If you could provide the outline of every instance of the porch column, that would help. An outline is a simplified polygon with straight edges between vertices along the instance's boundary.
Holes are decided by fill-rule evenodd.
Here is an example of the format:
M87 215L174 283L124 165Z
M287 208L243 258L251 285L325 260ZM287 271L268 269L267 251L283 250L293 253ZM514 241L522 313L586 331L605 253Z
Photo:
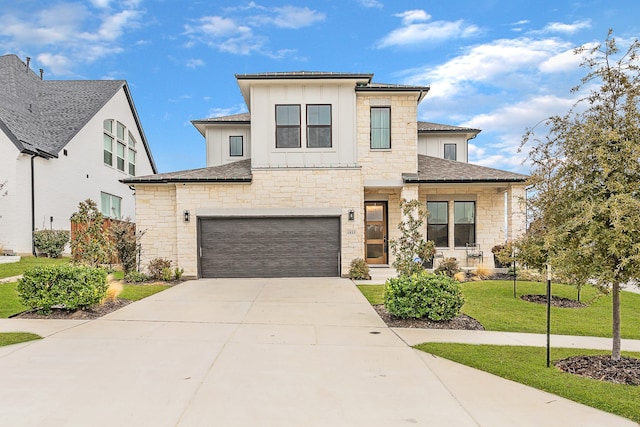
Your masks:
M508 197L509 213L508 217L509 223L509 236L505 236L510 240L515 239L522 235L526 232L526 190L524 186L511 186L508 190Z

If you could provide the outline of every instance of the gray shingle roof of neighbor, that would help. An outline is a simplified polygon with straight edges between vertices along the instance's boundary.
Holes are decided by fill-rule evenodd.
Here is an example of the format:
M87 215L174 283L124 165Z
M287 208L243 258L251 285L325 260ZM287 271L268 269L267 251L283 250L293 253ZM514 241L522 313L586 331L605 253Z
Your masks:
M152 184L175 183L234 182L252 182L251 163L251 159L246 159L222 165L174 172L127 178L120 181L127 184L142 184L147 183Z
M124 89L138 126L147 153L154 172L156 168L125 80L43 80L32 71L14 54L0 56L0 128L5 132L20 151L54 158L103 106L120 90Z
M403 174L403 180L407 183L481 183L501 182L510 183L524 182L528 177L527 175L461 162L443 159L430 156L418 155L418 174Z
M418 121L418 133L437 132L446 132L477 133L481 132L481 130L472 128L456 126L435 123L422 121Z

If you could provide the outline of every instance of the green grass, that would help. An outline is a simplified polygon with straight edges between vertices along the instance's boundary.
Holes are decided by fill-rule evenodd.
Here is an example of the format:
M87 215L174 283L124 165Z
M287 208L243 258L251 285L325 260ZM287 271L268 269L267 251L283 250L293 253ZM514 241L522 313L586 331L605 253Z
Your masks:
M0 264L0 279L10 277L17 276L34 267L43 265L62 264L70 262L70 258L66 257L59 258L33 257L22 257L21 260L15 263L6 263Z
M12 315L25 311L28 307L21 304L18 298L18 294L16 290L17 282L10 283L0 284L0 318L7 318Z
M137 301L159 292L163 291L169 288L169 285L141 285L125 284L122 293L118 296L121 298L133 301Z
M547 286L543 283L531 282L517 282L517 298L513 298L513 281L479 281L461 284L466 303L462 308L462 312L478 320L487 330L538 333L546 333L546 305L524 302L519 297L525 294L545 294ZM590 303L588 307L577 309L559 308L551 307L551 330L553 334L607 337L611 337L612 302L610 295L598 295L593 286L582 289L581 302ZM640 294L621 292L621 333L623 338L640 339L640 298ZM359 288L372 304L383 304L383 285L360 285ZM575 287L552 283L552 295L575 299L577 296Z
M4 333L0 333L0 347L34 340L43 338L38 335L30 333L22 332L6 332Z
M451 344L449 343L426 343L415 346L417 349L521 383L528 385L601 410L628 418L636 422L640 422L640 386L614 384L564 373L552 366L546 368L546 349L535 347L520 347L488 345ZM554 361L577 355L611 354L605 351L555 348L551 350L551 357ZM640 357L640 353L622 353L627 356Z

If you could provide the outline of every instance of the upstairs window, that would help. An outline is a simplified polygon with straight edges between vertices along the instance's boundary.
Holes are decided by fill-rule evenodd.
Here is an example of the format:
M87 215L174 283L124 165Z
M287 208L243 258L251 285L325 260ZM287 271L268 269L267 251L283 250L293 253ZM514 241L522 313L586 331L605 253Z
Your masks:
M103 135L103 161L105 165L113 166L113 146L114 142L113 129L113 120L104 120L103 125L104 132Z
M125 168L125 160L126 146L118 140L117 147L117 169L124 172Z
M132 134L129 131L128 136L128 172L130 176L135 176L136 162L136 141Z
M391 149L391 130L390 123L391 107L372 107L370 113L370 118L371 126L370 133L371 137L370 146L371 149Z
M229 155L232 157L242 157L243 155L243 136L230 136L229 139Z
M433 241L436 247L449 247L448 230L448 202L439 202L427 202L428 219L427 220L427 239Z
M456 161L457 159L457 145L455 144L444 144L444 159Z
M300 105L276 105L276 148L301 148L301 130Z
M307 105L307 148L328 148L332 147L332 126L331 105Z
M476 243L475 238L475 202L463 201L465 202L456 201L454 204L454 242L456 247L464 247L468 244Z

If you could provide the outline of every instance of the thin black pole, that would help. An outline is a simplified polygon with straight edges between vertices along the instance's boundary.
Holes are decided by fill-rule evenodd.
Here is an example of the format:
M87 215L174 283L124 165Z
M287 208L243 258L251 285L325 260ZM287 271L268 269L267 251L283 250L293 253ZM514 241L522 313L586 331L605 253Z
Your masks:
M550 315L551 309L550 311L551 305L551 268L549 264L547 266L547 279L546 283L547 287L547 317L546 340L546 365L548 369L550 366Z

